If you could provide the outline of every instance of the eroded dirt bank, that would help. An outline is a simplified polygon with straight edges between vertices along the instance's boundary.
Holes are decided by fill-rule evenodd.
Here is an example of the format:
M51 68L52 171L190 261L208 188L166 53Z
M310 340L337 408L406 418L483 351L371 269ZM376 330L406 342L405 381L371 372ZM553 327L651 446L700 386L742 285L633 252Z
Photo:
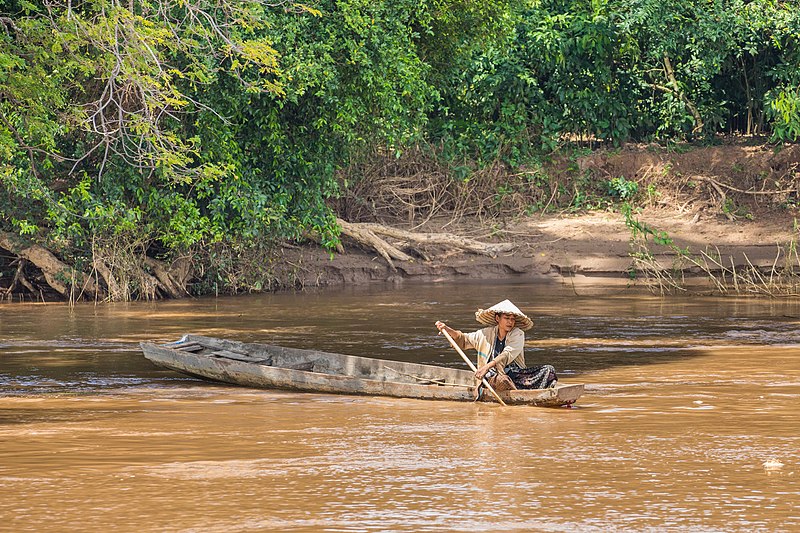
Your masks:
M597 183L619 178L638 184L639 200L634 218L673 239L674 247L651 245L655 260L667 269L675 265L676 247L694 254L706 252L735 268L752 265L768 270L784 266L798 236L797 226L800 176L800 145L775 146L750 140L731 140L720 145L676 151L640 145L593 153L569 162L554 162L550 172L579 173ZM585 284L630 284L635 246L631 244L632 233L618 205L575 214L566 209L551 214L487 219L463 217L456 222L444 216L418 225L395 220L389 224L420 232L444 232L476 238L488 243L514 243L514 250L491 257L442 247L411 246L396 240L392 242L414 256L413 260L388 262L375 251L344 237L342 250L332 256L312 246L284 250L283 274L305 287L364 283L372 281L521 278ZM684 266L686 276L703 276L696 268Z
M419 258L406 262L394 262L395 269L375 252L347 242L343 252L331 257L323 251L311 246L284 251L286 275L295 279L304 287L383 282L401 282L405 280L433 281L448 279L491 279L516 278L543 281L595 284L630 284L632 264L631 230L625 225L624 217L619 212L598 212L581 215L536 216L516 221L508 225L505 233L516 245L516 250L493 257L463 252L441 253L428 260ZM728 220L723 217L698 218L661 210L641 213L640 219L671 236L677 245L694 253L712 249L728 261L733 260L736 265L752 264L767 268L774 264L779 247L787 247L798 236L789 213L771 214L767 220ZM671 264L675 254L662 247L656 247L656 257L665 264Z

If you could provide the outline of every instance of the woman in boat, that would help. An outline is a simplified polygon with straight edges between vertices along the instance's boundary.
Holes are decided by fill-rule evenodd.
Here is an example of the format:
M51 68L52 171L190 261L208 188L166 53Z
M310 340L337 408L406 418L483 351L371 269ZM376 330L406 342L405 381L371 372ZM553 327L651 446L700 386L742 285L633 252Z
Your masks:
M540 389L556 386L557 376L553 365L542 365L526 367L524 356L525 331L533 327L533 321L523 313L509 300L505 300L487 309L478 309L475 314L477 322L489 326L467 334L452 328L439 320L435 324L440 332L446 330L458 345L463 349L474 348L478 354L478 367L475 377L479 382L486 376L493 388L504 390L516 388L521 389ZM479 399L482 387L478 387L477 393ZM496 388L493 383L499 384Z

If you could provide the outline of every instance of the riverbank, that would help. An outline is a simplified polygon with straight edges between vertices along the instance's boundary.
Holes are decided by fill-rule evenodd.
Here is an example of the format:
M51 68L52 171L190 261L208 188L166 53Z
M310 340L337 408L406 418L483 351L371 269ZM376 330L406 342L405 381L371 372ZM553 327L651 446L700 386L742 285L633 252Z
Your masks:
M507 222L500 228L469 224L453 225L443 228L433 223L415 231L438 233L444 231L455 234L477 236L495 232L497 236L481 241L513 243L513 250L493 257L438 247L427 247L424 252L428 259L417 257L410 261L393 261L394 268L376 252L344 238L342 251L331 256L314 246L284 249L282 263L283 275L301 287L336 286L374 282L437 281L460 279L527 279L545 282L591 285L637 285L631 274L634 263L631 231L620 212L602 211L571 215L532 216ZM788 248L797 237L793 213L787 211L763 213L754 220L744 218L731 220L722 215L682 213L665 209L649 209L638 214L637 219L655 230L666 232L677 246L694 254L711 250L719 254L726 264L744 267L750 264L766 269L773 267L779 248ZM653 246L654 258L667 268L677 256L672 248ZM702 277L703 273L686 269L685 275Z
M142 249L97 249L95 258L78 269L50 250L0 231L0 294L5 301L120 300L178 298L188 295L225 294L410 281L487 280L525 279L576 285L640 287L661 292L682 291L686 282L710 282L717 292L798 295L800 262L796 249L800 211L800 144L774 145L756 138L727 138L708 146L632 145L591 150L565 149L540 160L511 168L499 162L474 170L467 179L455 179L444 162L413 151L396 158L378 154L367 170L350 169L341 176L341 194L329 205L342 231L340 247L332 255L315 242L282 242L275 251L274 242L213 243L174 257ZM629 218L623 214L627 204L633 207Z
M442 232L453 236L453 242L465 236L487 244L512 244L512 250L490 256L466 252L461 248L392 239L390 243L414 257L407 260L388 259L362 240L343 237L341 250L332 257L316 247L285 248L280 276L301 287L387 282L517 278L580 285L632 287L642 283L652 290L654 277L660 290L664 288L663 275L702 283L721 271L726 275L748 271L742 279L789 272L792 285L800 264L796 251L800 165L800 144L772 145L763 139L730 137L710 146L687 145L668 148L655 145L634 145L569 154L509 176L495 167L477 176L464 198L452 205L470 205L467 199L484 198L479 204L497 206L485 213L450 211L436 217L436 207L404 218L401 206L419 206L420 198L449 198L461 184L431 179L423 196L413 187L400 188L402 171L392 165L376 173L367 193L339 206L338 213L361 213L360 221L382 223L397 229L435 235L440 244ZM634 234L621 209L624 201L636 206L631 219L654 233ZM525 215L538 203L550 207L534 209L534 215ZM669 245L657 244L657 235L669 241ZM364 205L373 205L372 211L364 212ZM414 194L401 195L406 188Z
M701 280L708 275L708 269L679 259L678 255L699 256L714 269L714 260L733 270L756 268L764 273L800 269L794 246L797 239L800 172L800 145L773 145L755 138L729 138L710 146L687 146L671 149L653 145L631 145L616 149L601 149L553 160L544 166L506 177L495 171L482 190L471 190L471 197L494 198L501 183L508 191L500 210L505 216L479 216L449 213L424 220L403 220L398 213L381 223L419 235L448 233L454 240L466 237L488 244L511 243L513 250L490 256L466 252L456 246L434 246L394 239L392 244L409 252L411 260L388 260L372 248L345 236L340 251L332 256L314 246L284 249L278 276L300 287L324 286L412 280L487 279L515 278L576 284L635 285L642 278L632 273L642 267L631 255L643 252L641 234L637 242L620 208L624 199L636 207L632 218L672 241L672 246L662 246L648 239L646 253L652 255L648 265L656 271L678 270L680 276ZM362 215L362 220L374 222L382 213L393 212L390 204L417 205L412 197L400 197L396 168L372 179L389 184L382 190L378 184L354 205L362 206L383 199L385 203L374 209L374 218ZM429 197L440 198L453 194L451 184L440 185L431 180ZM532 215L524 215L530 205L543 201L544 190L550 209L539 209ZM580 199L581 209L573 208ZM538 179L543 185L531 186Z

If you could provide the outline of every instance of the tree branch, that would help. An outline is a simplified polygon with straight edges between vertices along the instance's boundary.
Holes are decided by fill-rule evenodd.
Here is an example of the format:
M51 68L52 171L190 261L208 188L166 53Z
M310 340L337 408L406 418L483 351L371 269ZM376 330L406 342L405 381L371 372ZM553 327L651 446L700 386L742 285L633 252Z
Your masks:
M342 233L369 247L374 248L395 269L392 259L403 261L411 261L413 258L379 237L381 235L412 243L419 244L435 245L458 249L472 253L496 257L498 253L508 252L514 249L517 245L509 243L490 244L448 233L423 233L411 232L374 223L349 223L337 217L337 222L342 229Z

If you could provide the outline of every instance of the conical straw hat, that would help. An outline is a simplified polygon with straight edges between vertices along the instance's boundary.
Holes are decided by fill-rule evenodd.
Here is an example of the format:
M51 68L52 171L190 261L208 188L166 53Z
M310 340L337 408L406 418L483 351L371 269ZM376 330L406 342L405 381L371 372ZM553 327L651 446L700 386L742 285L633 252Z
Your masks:
M477 321L482 324L491 326L496 325L495 315L499 313L512 314L516 316L516 326L523 330L527 330L533 327L533 321L518 309L510 300L507 299L487 309L478 309L475 314Z

